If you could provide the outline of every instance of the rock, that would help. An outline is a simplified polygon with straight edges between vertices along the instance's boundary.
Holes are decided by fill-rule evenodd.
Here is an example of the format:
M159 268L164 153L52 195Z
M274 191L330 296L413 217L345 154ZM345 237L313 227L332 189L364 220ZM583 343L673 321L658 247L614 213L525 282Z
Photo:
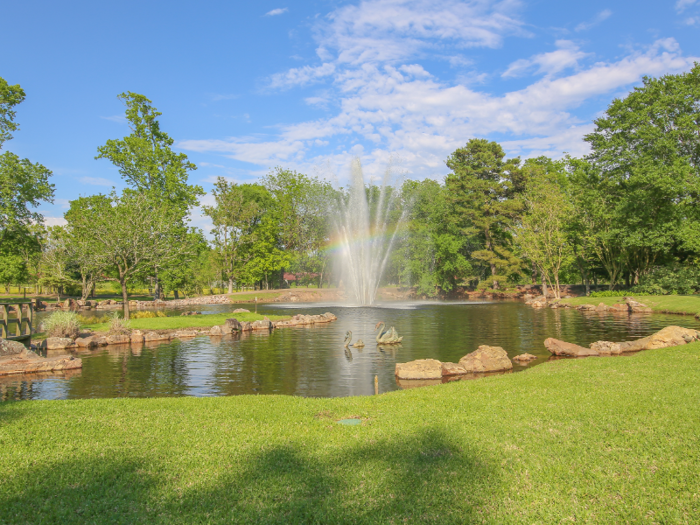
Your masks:
M257 320L259 321L254 321L252 324L252 330L268 330L268 331L272 329L272 325L270 321L268 320Z
M223 331L221 326L217 325L215 325L210 329L209 334L211 336L220 336L224 335L224 331Z
M195 311L186 311L182 313L181 312L180 316L188 316L197 315L201 315L201 312Z
M250 311L246 309L242 308L238 308L234 310L233 313L250 313Z
M11 356L26 355L28 350L22 343L15 341L10 340L0 339L0 357Z
M97 346L105 346L108 344L107 337L103 336L100 336L95 339Z
M637 301L630 297L625 297L624 299L628 307L630 312L637 313L648 313L652 312L652 309L646 305Z
M629 313L630 309L627 304L623 304L619 303L608 307L608 311L610 311L622 313Z
M65 370L76 369L82 368L82 360L68 355L46 358L39 357L33 352L28 351L26 356L22 358L9 356L0 359L0 376L5 375Z
M176 338L181 338L179 339L186 338L190 338L198 336L196 331L179 331L174 334L175 339Z
M141 344L145 342L145 338L143 332L139 330L133 330L131 333L130 338L130 342L133 344Z
M228 331L226 332L228 333L236 331L241 331L242 329L241 323L236 319L234 318L230 318L232 319L226 319L225 323L224 327L225 326Z
M39 348L43 350L51 350L64 349L69 348L74 346L74 342L71 338L67 338L49 337L40 343Z
M130 341L130 336L125 334L113 334L107 336L107 345L128 344Z
M144 340L145 342L156 341L165 341L170 339L170 335L168 334L160 334L156 332L146 332L144 335Z
M403 363L397 363L395 369L395 374L398 379L410 380L423 379L442 379L442 364L440 361L433 359L421 359Z
M441 366L442 368L442 376L447 376L462 375L467 373L467 370L459 364L448 362L442 362Z
M98 346L97 338L93 336L89 336L87 337L80 337L75 340L77 347L82 348L92 348Z
M468 372L474 372L478 373L508 370L512 369L513 365L504 349L500 347L493 347L485 345L480 345L476 351L466 355L460 359L459 364Z
M252 331L252 324L249 322L243 322L242 321L241 326L242 331L246 332L248 331Z
M596 311L602 312L607 311L608 307L604 304L606 303L601 302L595 308Z
M583 347L570 343L552 338L549 338L545 340L544 344L548 351L553 354L559 356L581 357L598 356L598 352L592 349Z
M526 363L533 360L537 359L538 358L534 355L529 353L523 353L525 354L520 354L513 357L513 361L515 361L521 363Z
M622 353L621 349L621 345L618 343L606 341L598 341L590 345L590 348L595 351L601 356L619 355Z
M662 348L682 345L700 339L700 334L698 331L677 326L668 326L656 333L641 339L634 341L620 343L621 352L633 352L643 350Z
M594 311L596 310L596 306L591 304L584 304L577 307L576 308L577 310L584 311Z

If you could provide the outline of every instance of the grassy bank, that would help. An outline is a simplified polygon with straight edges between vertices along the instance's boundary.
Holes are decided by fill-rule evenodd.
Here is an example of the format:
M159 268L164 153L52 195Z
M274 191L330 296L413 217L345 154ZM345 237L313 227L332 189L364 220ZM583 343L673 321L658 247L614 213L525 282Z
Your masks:
M631 295L622 291L620 297L580 297L565 299L561 302L576 306L584 304L592 304L597 305L602 302L607 305L611 305L622 302L622 297L627 296L635 297L634 299L652 308L654 312L665 313L673 313L691 315L695 315L700 313L700 295L691 295L643 296Z
M234 318L241 322L246 321L250 322L264 319L265 315L253 313L238 313L226 312L228 313L188 316L160 317L152 318L132 319L129 322L132 329L149 330L184 329L197 327L202 328L225 324L226 319ZM99 332L104 332L109 331L109 323L86 325L86 328ZM270 315L266 317L272 321L287 319L290 316Z
M12 402L0 404L0 522L5 523L515 523L691 523L700 515L700 408L697 385L700 380L700 343L680 347L648 351L629 357L553 361L522 373L397 392L375 397L319 399L273 396L248 396L221 398L174 398ZM362 426L344 427L335 420L355 416L363 419Z

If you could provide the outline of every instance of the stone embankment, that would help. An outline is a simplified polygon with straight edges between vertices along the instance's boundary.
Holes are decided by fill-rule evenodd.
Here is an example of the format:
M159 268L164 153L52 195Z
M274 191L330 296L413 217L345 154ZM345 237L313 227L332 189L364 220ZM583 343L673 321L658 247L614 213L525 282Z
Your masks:
M632 313L651 313L652 309L646 305L639 302L630 297L623 297L624 303L620 303L609 306L601 302L597 305L589 304L585 304L577 306L570 305L566 303L562 303L558 300L549 300L543 296L528 298L525 304L537 309L546 308L548 307L553 309L562 308L574 308L580 311L589 312L601 312Z
M544 343L548 351L555 356L578 357L604 357L636 352L644 350L663 348L683 345L700 339L700 332L677 326L669 326L651 335L634 341L624 342L596 341L588 348L549 337Z
M80 349L90 349L103 346L131 344L135 345L154 342L164 342L173 339L185 339L203 335L218 337L240 333L252 332L269 333L276 328L304 326L329 323L338 319L334 314L329 312L319 315L296 315L289 320L273 322L266 318L252 322L241 322L234 318L227 319L225 325L218 325L208 328L197 328L143 331L145 330L134 330L117 333L102 334L84 331L76 339L68 338L50 337L40 342L38 349L47 352ZM243 308L236 311L245 311Z
M438 380L444 377L459 376L468 374L507 371L512 369L513 365L503 348L481 345L477 350L462 357L458 363L443 362L433 359L424 359L403 363L396 364L395 373L396 377L401 380Z
M0 376L17 374L60 371L82 368L82 360L69 355L63 355L45 358L28 349L21 343L14 341L0 339Z

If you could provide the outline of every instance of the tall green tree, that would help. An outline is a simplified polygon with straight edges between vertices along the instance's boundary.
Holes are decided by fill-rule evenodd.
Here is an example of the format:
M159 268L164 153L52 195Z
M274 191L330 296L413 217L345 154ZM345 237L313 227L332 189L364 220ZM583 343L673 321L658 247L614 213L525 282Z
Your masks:
M200 186L188 184L189 172L196 170L196 165L189 161L185 153L176 153L171 149L174 141L168 134L162 131L158 117L162 115L144 95L126 91L117 97L126 105L126 118L132 133L122 139L111 139L98 149L97 159L107 158L118 168L120 173L131 188L148 196L150 202L159 209L168 209L168 215L183 228L182 234L186 235L186 219L191 207L198 205L198 197L205 194ZM158 279L158 272L167 269L163 261L153 259L152 274L156 279L155 298L159 299L161 294Z
M495 289L499 288L499 282L520 271L520 261L513 255L510 229L514 221L523 211L523 204L519 196L523 189L523 179L519 158L507 159L501 146L497 143L482 139L471 139L464 148L459 148L448 157L446 163L451 172L445 180L452 211L451 215L454 222L465 236L478 238L482 248L472 252L470 257L488 266L490 274L489 280Z

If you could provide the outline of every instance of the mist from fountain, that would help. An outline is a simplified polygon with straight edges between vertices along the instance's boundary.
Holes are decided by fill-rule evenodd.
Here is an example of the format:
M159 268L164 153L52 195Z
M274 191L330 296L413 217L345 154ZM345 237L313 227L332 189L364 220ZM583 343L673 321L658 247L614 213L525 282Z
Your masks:
M395 218L395 190L391 187L392 173L390 167L386 171L378 191L369 191L366 185L360 159L354 159L351 165L350 187L339 204L334 217L339 248L336 252L336 264L341 268L344 285L350 297L356 304L365 306L374 304L383 273L388 262L394 242L405 217L405 209Z

